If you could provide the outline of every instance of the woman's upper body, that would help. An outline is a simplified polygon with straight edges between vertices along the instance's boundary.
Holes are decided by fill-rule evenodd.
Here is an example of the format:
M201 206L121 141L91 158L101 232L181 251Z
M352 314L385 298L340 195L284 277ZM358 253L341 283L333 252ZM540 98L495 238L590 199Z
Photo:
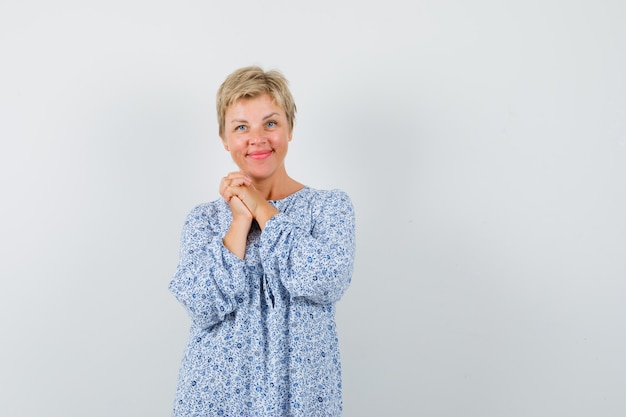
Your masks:
M337 416L341 414L341 373L337 335L335 328L335 303L348 288L351 278L354 253L354 214L348 197L342 190L322 191L306 187L285 198L270 203L280 212L268 221L263 231L255 225L250 232L244 260L236 256L220 240L231 224L232 213L223 199L200 205L189 214L184 226L180 263L169 288L187 310L192 320L191 332L180 374L174 415L217 415L221 409L226 415L309 416Z
M246 67L232 73L218 90L217 103L220 138L239 170L222 177L219 188L222 199L197 206L189 215L184 225L179 266L169 288L188 311L192 319L191 334L181 368L174 415L269 415L338 416L341 411L341 372L333 306L346 290L351 280L354 257L354 211L349 197L340 190L322 191L307 187L288 176L284 162L293 133L296 107L284 77L276 71L265 72L257 67Z

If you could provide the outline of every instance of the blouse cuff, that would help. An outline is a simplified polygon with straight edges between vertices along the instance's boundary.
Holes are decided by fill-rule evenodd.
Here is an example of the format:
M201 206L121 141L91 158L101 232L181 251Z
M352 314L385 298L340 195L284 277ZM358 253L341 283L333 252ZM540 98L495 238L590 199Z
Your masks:
M285 224L290 222L289 218L286 214L282 213L277 213L267 221L264 229L261 235L261 250L268 246L272 247L279 237Z
M229 287L235 291L242 291L245 286L246 278L245 272L246 266L245 261L234 254L220 241L219 246L221 252L222 264L228 273L217 274L218 281L217 284L224 289Z

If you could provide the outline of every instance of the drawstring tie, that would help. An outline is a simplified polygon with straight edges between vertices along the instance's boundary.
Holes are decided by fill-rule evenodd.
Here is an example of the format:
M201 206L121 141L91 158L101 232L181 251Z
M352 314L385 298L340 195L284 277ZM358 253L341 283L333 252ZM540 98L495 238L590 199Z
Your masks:
M272 306L273 309L275 306L275 301L273 293L268 279L266 274L263 274L263 278L261 284L264 293L265 299L267 304Z

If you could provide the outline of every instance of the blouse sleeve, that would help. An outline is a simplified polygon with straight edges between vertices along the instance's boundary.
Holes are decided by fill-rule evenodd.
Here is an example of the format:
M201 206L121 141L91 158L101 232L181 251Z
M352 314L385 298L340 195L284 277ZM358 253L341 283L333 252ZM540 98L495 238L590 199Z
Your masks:
M216 222L217 213L209 213L199 205L188 215L183 228L181 241L180 261L175 273L169 285L169 289L186 309L195 325L204 328L208 328L221 321L229 314L237 309L238 304L243 303L248 293L244 261L234 255L223 245L222 237L216 227L210 223Z
M310 230L301 228L300 224L285 213L276 214L268 221L261 237L261 257L265 273L271 280L279 279L292 297L303 297L317 303L328 304L338 301L347 289L352 277L355 247L355 223L353 206L347 194L339 190L332 190L321 200L313 203L313 223Z

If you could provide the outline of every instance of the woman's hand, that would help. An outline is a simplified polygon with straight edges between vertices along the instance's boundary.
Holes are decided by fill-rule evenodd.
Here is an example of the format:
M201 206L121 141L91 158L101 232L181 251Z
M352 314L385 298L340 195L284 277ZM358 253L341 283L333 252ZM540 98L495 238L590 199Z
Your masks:
M230 203L233 216L245 216L246 214L242 207L235 200L242 202L252 219L256 219L261 229L264 229L266 222L274 215L278 213L277 209L269 203L253 185L251 179L241 172L232 172L222 179L220 186L220 193L225 200Z
M251 179L241 172L231 172L226 176L222 178L219 189L220 195L224 198L226 202L230 202L230 199L237 194L236 192L236 187L251 185Z
M234 172L229 174L221 180L219 190L220 194L230 206L233 216L234 221L246 220L251 223L253 216L251 211L247 207L239 196L241 194L241 188L251 185L251 182L249 178L240 172Z
M250 179L241 173L236 172L229 174L221 180L219 190L220 194L229 205L233 216L233 220L228 231L223 239L224 245L234 254L241 259L245 258L247 236L251 226L253 218L253 214L237 195L241 194L239 189L251 185Z

